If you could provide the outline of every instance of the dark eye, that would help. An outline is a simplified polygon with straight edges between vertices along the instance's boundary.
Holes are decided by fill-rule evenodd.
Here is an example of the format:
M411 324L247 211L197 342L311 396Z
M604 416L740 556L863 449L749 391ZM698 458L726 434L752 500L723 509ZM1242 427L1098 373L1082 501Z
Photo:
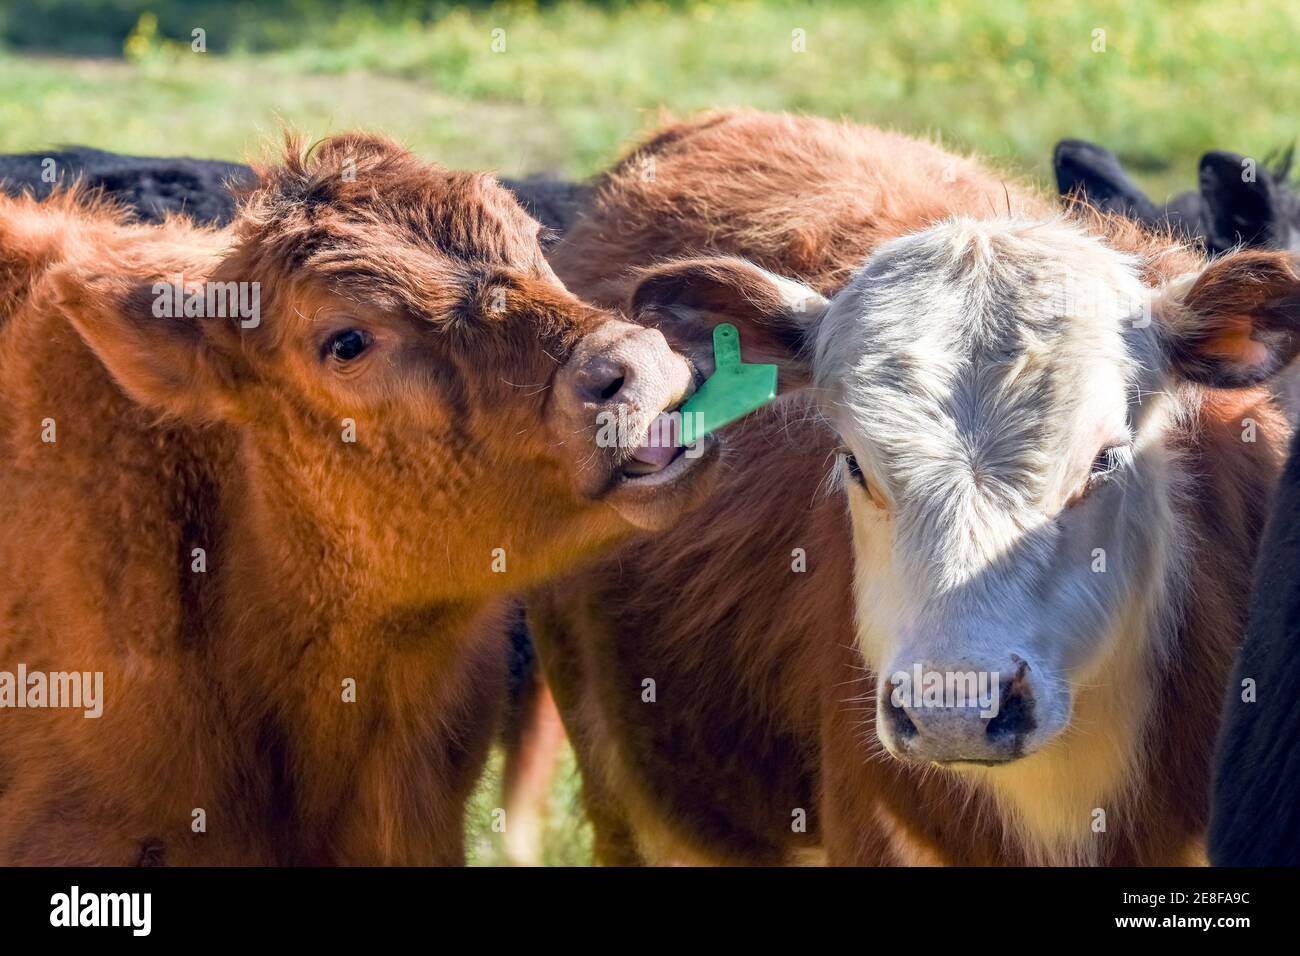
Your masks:
M888 500L882 496L874 485L867 478L860 464L854 455L845 449L841 451L850 480L856 483L865 493L873 506L883 511L889 509Z
M362 330L350 329L333 335L326 344L326 354L341 362L348 362L358 357L371 343L372 339L370 335Z
M847 454L845 457L845 462L851 478L865 489L867 488L867 482L859 464L853 454Z
M1089 488L1107 479L1122 466L1129 452L1128 446L1124 444L1115 444L1102 449L1096 456L1091 464L1088 484Z

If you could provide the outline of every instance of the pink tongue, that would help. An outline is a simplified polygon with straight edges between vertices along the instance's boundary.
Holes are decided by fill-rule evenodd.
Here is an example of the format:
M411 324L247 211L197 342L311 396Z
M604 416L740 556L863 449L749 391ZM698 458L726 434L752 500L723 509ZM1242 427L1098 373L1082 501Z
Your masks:
M642 439L642 443L633 453L633 459L652 466L655 471L661 470L673 461L678 452L678 437L677 420L668 413L660 413L651 423Z

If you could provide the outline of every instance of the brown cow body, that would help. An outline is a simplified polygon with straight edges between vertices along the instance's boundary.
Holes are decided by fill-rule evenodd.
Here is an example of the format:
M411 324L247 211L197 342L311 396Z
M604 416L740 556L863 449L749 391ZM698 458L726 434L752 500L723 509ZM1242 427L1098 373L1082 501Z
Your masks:
M1041 792L1037 805L1075 813L1072 803L1103 793L1109 825L1084 858L1056 856L979 777L907 765L887 755L875 737L875 683L855 648L851 547L845 503L825 488L838 440L805 409L759 413L730 431L723 480L697 517L666 533L641 538L570 584L550 589L531 604L535 637L583 771L585 800L597 830L597 853L606 862L794 863L823 848L830 863L1181 863L1196 860L1206 820L1209 765L1226 671L1241 625L1251 566L1285 427L1262 391L1214 394L1172 439L1193 482L1177 504L1199 536L1191 546L1186 604L1173 610L1175 637L1167 660L1150 662L1156 700L1143 746L1072 770L1064 779L1007 778ZM738 255L828 293L840 287L880 242L950 216L1046 215L1047 202L968 161L905 137L817 120L739 113L671 126L618 166L597 188L591 209L552 255L566 286L598 305L627 302L633 270L692 253ZM1144 256L1147 275L1166 279L1196 266L1195 256L1116 221L1096 221L1111 245ZM1107 688L1079 690L1075 718L1085 723L1114 702ZM1259 424L1259 443L1242 444L1239 423L1249 415ZM644 699L645 680L654 680L654 702Z
M672 353L566 294L543 261L535 224L491 179L429 167L387 142L352 134L265 172L228 231L171 221L159 227L127 225L112 208L63 199L0 199L0 511L0 670L103 672L103 716L56 708L0 711L0 862L11 864L459 863L463 857L463 810L494 734L506 665L503 619L507 594L564 568L630 529L605 491L618 477L582 434L593 407L554 384L558 367L606 347L593 339L627 328L619 356L654 386L631 396L651 417L674 396ZM242 330L233 320L150 317L151 284L176 277L262 282L262 324ZM365 329L366 351L334 350L334 329ZM679 482L628 506L669 507Z

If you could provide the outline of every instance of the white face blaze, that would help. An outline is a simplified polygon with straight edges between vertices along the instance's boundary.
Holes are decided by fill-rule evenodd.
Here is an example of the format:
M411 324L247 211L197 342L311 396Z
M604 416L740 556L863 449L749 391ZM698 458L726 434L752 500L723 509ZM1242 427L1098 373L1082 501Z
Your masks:
M878 678L876 730L895 755L953 765L1001 764L1034 754L1070 728L1104 749L1108 736L1138 732L1144 691L1137 686L1124 707L1087 726L1090 714L1074 712L1079 689L1142 673L1144 635L1158 631L1152 619L1178 527L1169 503L1171 471L1160 437L1174 407L1163 395L1162 360L1134 262L1064 221L953 220L883 246L829 306L815 333L813 362L822 403L856 465L844 471L853 519L860 648Z

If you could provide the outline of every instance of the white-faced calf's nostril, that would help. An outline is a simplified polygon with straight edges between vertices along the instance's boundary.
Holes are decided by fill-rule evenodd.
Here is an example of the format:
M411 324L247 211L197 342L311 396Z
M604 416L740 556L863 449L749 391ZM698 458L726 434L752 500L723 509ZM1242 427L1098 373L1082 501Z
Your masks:
M1030 668L1026 662L1013 655L1013 660L1017 665L1016 671L1001 685L998 712L987 724L985 735L996 744L1004 744L1010 747L1013 756L1022 756L1026 738L1036 730L1038 725L1035 710L1035 698L1029 677Z
M888 724L889 731L895 744L899 746L905 746L908 741L917 736L918 730L904 706L887 701L883 710L882 715Z
M1010 686L1017 690L1027 688L1031 669L1028 662L1013 653L1011 657L1012 662L1015 666L1015 670L1010 680Z

